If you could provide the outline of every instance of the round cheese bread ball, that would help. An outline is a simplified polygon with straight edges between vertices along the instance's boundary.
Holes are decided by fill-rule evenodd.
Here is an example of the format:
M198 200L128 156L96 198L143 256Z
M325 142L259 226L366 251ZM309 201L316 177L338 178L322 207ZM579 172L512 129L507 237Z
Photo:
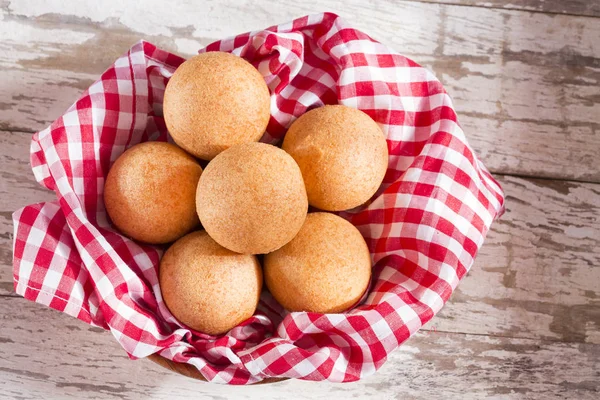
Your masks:
M255 254L268 253L279 248L291 240L301 228L307 214L308 206L306 192L299 167L289 155L277 147L262 143L248 143L233 146L216 157L208 164L199 182L196 197L197 212L205 229L216 242L233 251L246 254Z
M308 195L309 203L313 206L323 210L338 211L354 208L368 201L375 193L381 184L387 169L388 161L388 151L385 137L378 125L366 114L358 110L340 105L319 107L304 114L293 123L286 134L282 148L294 158L302 171Z
M174 243L166 252L160 262L159 279L162 296L170 312L182 323L195 330L212 335L218 335L226 332L252 316L256 310L262 287L262 272L256 256L239 254L229 251L218 244L204 231L196 231L185 236Z
M270 117L270 95L269 90L261 74L249 63L240 57L225 52L208 52L193 57L181 64L168 82L164 96L163 107L164 118L169 132L177 144L198 158L210 160L222 151L235 144L258 141L265 131Z
M367 289L371 273L371 260L368 248L360 232L349 222L334 214L320 212L318 213L309 213L302 228L293 240L278 250L264 257L264 273L266 285L276 300L289 311L303 311L325 313L335 313L345 311L359 300Z
M124 234L134 239L151 244L169 243L183 236L199 224L199 220L195 211L195 191L203 169L194 158L175 145L162 142L146 142L131 147L119 157L111 168L106 179L104 189L104 200L107 212L115 226Z

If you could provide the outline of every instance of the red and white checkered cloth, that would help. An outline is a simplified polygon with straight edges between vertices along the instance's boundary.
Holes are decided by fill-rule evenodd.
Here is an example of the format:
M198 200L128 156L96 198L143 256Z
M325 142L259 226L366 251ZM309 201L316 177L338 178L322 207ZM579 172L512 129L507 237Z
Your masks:
M102 198L104 180L112 163L127 148L145 140L169 140L162 114L162 102L166 82L183 60L144 41L135 45L97 80L68 111L48 128L32 136L31 161L35 177L42 185L56 192L57 201L30 205L14 213L14 277L16 293L111 331L132 359L156 353L171 360L195 365L208 381L246 385L271 376L340 382L354 381L374 373L385 361L386 357L439 311L471 266L490 226L503 209L503 191L468 146L447 93L430 72L352 27L332 13L306 16L292 22L213 43L202 51L228 51L247 59L262 73L271 91L271 119L263 141L279 142L292 121L310 108L338 103L357 108L369 114L386 133L390 156L385 182L367 206L340 214L359 228L369 246L374 264L371 289L363 304L346 314L287 313L264 291L256 315L224 336L214 337L191 331L177 322L163 303L157 279L157 267L164 248L136 243L116 232L108 222Z

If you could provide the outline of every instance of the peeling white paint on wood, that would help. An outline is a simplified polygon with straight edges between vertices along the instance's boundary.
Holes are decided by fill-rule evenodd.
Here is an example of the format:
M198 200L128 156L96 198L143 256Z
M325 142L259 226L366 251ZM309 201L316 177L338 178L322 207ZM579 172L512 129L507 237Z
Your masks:
M581 399L596 399L599 391L600 345L507 338L493 338L485 336L428 332L419 333L396 351L376 374L359 382L344 384L316 383L292 380L274 384L249 387L229 387L199 382L171 373L146 360L130 361L109 333L89 326L68 316L19 298L0 297L0 315L4 316L0 339L0 384L6 397L25 400L51 397L65 399L182 399L186 398L213 399L329 399L333 398L380 399L542 399L574 398Z
M507 196L507 213L492 228L475 264L446 307L423 330L397 351L376 375L356 383L342 385L293 381L258 387L229 387L210 385L172 374L148 361L129 361L110 334L18 297L12 292L12 212L27 204L55 199L34 181L29 165L29 133L43 128L57 117L119 56L141 38L187 57L208 43L227 36L283 22L310 13L333 10L375 38L433 70L454 98L460 121L478 154L494 173L600 182L600 95L600 19L574 15L600 16L597 3L580 0L529 0L511 3L498 0L366 1L215 1L194 2L151 0L143 2L104 1L0 0L0 190L0 397L11 399L63 398L176 399L180 398L301 399L359 398L489 399L597 399L600 387L600 184L499 176Z
M598 343L600 328L600 222L600 185L542 180L532 180L506 176L498 178L507 196L505 215L494 224L468 276L459 286L450 303L431 323L443 330L454 331L459 324L464 332L484 334L555 339Z
M506 0L419 0L417 1L447 4L451 4L481 7L489 7L528 11L552 13L589 16L600 17L600 3L596 0L518 0L514 1Z
M600 226L600 184L525 179L505 176L499 178L507 195L506 214L494 224L469 274L462 282L446 307L428 324L427 328L450 332L596 343L600 344ZM0 159L5 167L0 185L0 283L0 294L13 294L11 265L12 225L11 212L29 203L53 199L52 193L41 188L34 180L28 164L30 134L16 132L2 132L0 138Z
M59 116L86 87L115 59L138 40L143 38L188 57L200 47L220 38L253 29L258 29L309 13L326 10L335 11L377 39L433 70L453 97L462 123L471 142L493 172L594 181L600 181L600 161L593 150L600 147L600 102L598 96L600 56L600 24L593 18L461 6L387 1L370 4L359 1L295 2L288 0L272 3L230 1L197 3L167 2L156 0L141 2L106 2L101 6L90 0L68 4L58 1L4 1L0 32L31 31L35 38L47 36L41 43L13 32L0 45L6 60L0 60L0 68L7 79L0 82L0 90L7 94L0 102L0 129L39 130ZM568 167L552 162L558 157L564 158Z

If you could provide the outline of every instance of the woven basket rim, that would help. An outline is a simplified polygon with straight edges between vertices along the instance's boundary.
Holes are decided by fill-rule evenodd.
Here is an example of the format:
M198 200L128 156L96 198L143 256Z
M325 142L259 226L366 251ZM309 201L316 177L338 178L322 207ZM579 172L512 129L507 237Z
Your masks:
M207 381L197 368L190 364L184 363L180 363L169 360L157 354L153 354L147 357L149 360L159 365L164 368L172 371L181 375L194 379L205 382ZM275 383L291 379L286 377L270 377L262 380L254 384L266 384Z

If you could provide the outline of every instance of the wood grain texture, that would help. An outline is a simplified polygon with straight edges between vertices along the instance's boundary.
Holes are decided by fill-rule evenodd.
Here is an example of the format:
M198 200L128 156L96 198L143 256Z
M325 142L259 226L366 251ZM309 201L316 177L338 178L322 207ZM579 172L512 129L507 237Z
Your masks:
M521 10L547 13L568 14L572 15L596 17L600 16L600 1L596 0L519 0L515 1L499 0L418 0L418 1L443 4L493 8L498 8L516 10Z
M0 131L0 257L0 295L13 293L12 262L13 228L12 213L18 209L29 204L46 201L51 201L56 199L55 195L38 184L34 179L29 160L29 148L31 135L26 133L4 132Z
M452 332L596 343L600 343L600 243L600 185L594 184L527 179L512 177L498 177L507 194L507 212L493 227L469 274L463 281L447 306L428 325L429 329ZM0 132L0 159L5 167L0 188L0 294L12 294L12 228L11 212L28 203L53 199L53 194L40 188L33 178L27 163L30 134L15 132Z
M57 398L64 399L184 399L291 399L371 398L396 399L596 399L600 397L600 183L600 146L600 19L573 15L600 16L600 2L579 0L528 0L507 3L499 0L341 1L209 1L195 2L150 0L143 2L104 1L0 0L0 188L0 398L17 399ZM41 188L34 180L29 165L29 133L43 128L60 115L99 74L134 43L142 38L187 57L214 40L321 11L335 11L361 30L434 71L452 95L463 126L474 148L494 173L577 180L591 183L499 176L507 195L507 213L493 227L472 269L442 311L413 338L393 354L377 375L347 385L290 381L254 387L230 387L211 385L176 375L146 360L130 361L109 333L14 295L12 279L12 212L27 204L54 199L54 194Z
M335 11L372 36L433 70L453 97L461 122L473 146L493 172L600 182L600 159L596 154L600 139L600 25L594 18L413 2L372 2L335 0L300 2L289 0L268 3L254 2L249 3L208 1L203 4L159 1L133 2L106 1L101 5L89 0L68 4L35 0L5 1L0 4L0 49L4 56L0 62L0 70L5 78L0 83L0 129L39 130L58 117L101 72L133 43L143 38L187 57L199 48L219 38L289 20L300 15L326 10Z
M538 338L579 342L600 343L600 185L518 178L506 176L498 178L506 193L506 213L493 226L469 274L461 283L449 302L429 325L443 331L456 331L492 335Z
M6 397L24 400L44 398L77 399L229 399L329 399L333 398L430 399L558 399L563 398L596 399L600 390L600 345L566 343L433 332L420 333L391 355L387 363L374 375L358 382L347 384L316 383L293 380L267 385L236 387L208 384L174 374L146 360L130 361L109 333L89 326L68 316L18 298L0 297L0 311L3 327L0 331L0 384Z

